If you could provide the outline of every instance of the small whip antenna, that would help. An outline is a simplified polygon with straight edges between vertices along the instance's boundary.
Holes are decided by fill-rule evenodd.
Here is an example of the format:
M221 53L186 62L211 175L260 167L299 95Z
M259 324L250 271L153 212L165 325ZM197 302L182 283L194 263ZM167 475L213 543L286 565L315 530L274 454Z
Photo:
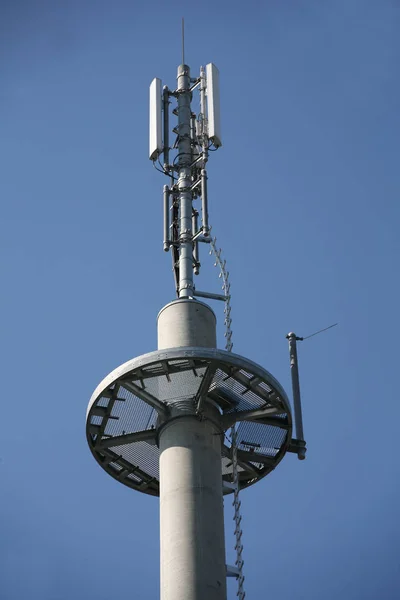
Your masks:
M310 338L315 336L332 328L338 325L338 322L320 330L305 337L301 338L298 338L302 341Z
M185 64L184 45L184 17L182 17L182 64Z

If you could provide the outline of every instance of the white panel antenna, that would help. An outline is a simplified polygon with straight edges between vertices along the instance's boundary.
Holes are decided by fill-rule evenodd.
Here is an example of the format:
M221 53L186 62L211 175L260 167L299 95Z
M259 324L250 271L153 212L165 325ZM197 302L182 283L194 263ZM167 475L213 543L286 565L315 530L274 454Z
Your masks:
M221 136L220 105L219 69L212 63L206 64L207 94L208 129L208 137L213 143L215 147L219 147L222 145Z
M162 112L161 79L157 78L154 78L150 86L150 118L149 141L149 158L152 160L156 160L163 149L162 138Z

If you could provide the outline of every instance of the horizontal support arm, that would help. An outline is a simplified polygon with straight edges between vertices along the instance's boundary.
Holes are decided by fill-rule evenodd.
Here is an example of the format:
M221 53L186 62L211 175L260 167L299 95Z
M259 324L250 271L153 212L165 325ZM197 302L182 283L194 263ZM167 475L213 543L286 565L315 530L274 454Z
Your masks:
M156 430L150 429L126 434L112 437L100 440L96 445L96 450L101 450L106 448L110 448L129 444L142 441L145 441L149 443L156 443Z
M239 452L238 450L237 457L238 457L237 461L239 466L243 468L246 472L252 474L252 475L257 477L260 475L260 471L256 466L252 465L247 462L247 459L243 459L239 457ZM222 455L230 459L232 458L231 453L231 449L224 445L222 447Z
M289 429L290 427L287 421L273 417L273 415L286 414L286 413L283 409L279 409L275 407L268 407L264 409L242 411L240 412L229 413L222 416L222 424L224 429L228 428L238 421L252 421L275 426L284 429Z
M240 573L238 567L230 565L226 565L226 576L229 577L235 577L235 578L239 577Z
M259 453L254 451L254 452L243 450L238 449L237 452L238 461L244 462L248 463L249 461L259 463L266 465L271 465L271 466L275 465L275 458L265 455Z
M144 389L127 380L124 380L119 382L121 386L135 395L154 408L158 413L164 415L162 416L167 416L167 407L163 403L148 392Z
M223 301L227 301L227 297L224 295L205 292L194 290L193 295L199 297Z
M212 366L209 366L205 372L200 386L196 395L195 401L196 405L196 412L200 413L207 396L207 393L209 389L217 369L216 365Z

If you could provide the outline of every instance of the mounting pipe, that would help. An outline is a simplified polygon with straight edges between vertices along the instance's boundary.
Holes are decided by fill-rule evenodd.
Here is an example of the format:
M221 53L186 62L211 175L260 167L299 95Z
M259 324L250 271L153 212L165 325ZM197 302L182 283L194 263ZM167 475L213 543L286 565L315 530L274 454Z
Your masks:
M202 210L202 218L203 232L205 236L209 235L208 209L207 181L207 173L204 167L201 171L201 188Z
M163 191L163 196L164 230L164 234L163 247L165 252L168 252L171 244L170 235L169 210L170 212L169 203L169 197L170 191L168 186L164 184Z
M167 86L164 86L163 91L163 137L164 143L163 147L164 163L164 170L170 170L169 159L169 98L169 90Z
M198 230L198 211L195 209L193 209L192 216L192 223L193 245L193 262L194 260L193 269L195 275L199 275L200 266L199 257L199 244L198 239L194 241L194 237Z

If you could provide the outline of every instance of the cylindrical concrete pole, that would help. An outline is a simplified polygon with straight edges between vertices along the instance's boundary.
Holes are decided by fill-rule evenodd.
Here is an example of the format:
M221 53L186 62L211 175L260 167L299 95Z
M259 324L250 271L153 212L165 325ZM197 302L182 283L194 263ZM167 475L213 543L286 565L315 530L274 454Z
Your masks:
M226 600L226 573L221 463L221 431L219 425L219 410L206 402L201 418L195 414L193 398L189 398L185 404L180 397L179 404L172 412L171 418L162 424L159 433L160 461L160 532L161 600ZM208 306L195 300L178 300L168 305L159 313L158 330L159 350L169 347L196 346L215 347L215 333L216 323L214 314Z
M208 305L200 301L189 299L178 299L165 306L158 314L158 350L169 348L191 346L216 348L216 318L214 313Z
M199 421L194 415L180 417L167 423L161 431L160 438L160 528L161 600L226 600L226 574L221 466L221 442L218 427L210 420Z

